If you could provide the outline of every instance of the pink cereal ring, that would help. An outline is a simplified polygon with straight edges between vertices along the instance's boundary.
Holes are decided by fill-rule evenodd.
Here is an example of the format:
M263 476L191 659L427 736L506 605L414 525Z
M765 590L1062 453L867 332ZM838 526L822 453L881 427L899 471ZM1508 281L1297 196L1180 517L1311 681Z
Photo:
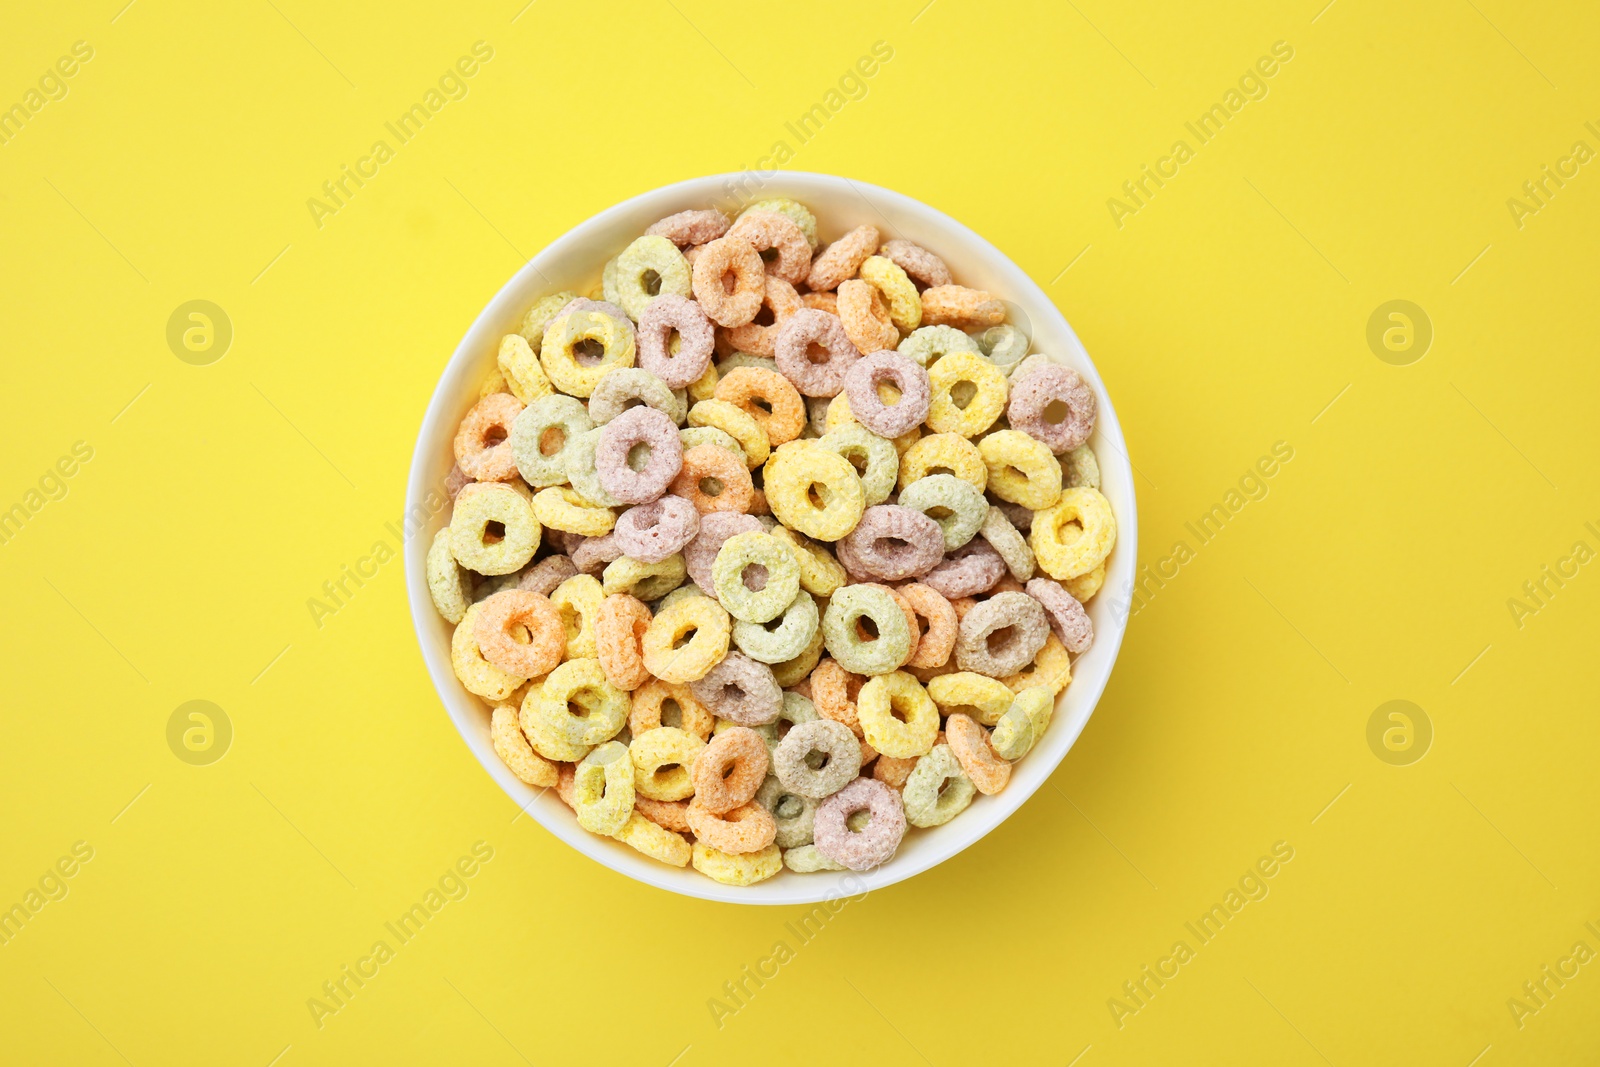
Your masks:
M538 563L524 569L519 578L517 587L546 597L565 580L580 572L569 555L559 554L547 557Z
M535 678L547 674L561 662L566 642L565 632L559 611L545 596L513 587L496 593L484 600L474 626L473 635L483 656L493 667L524 678Z
M683 449L677 426L670 417L653 408L642 406L626 410L602 428L595 456L596 467L602 487L619 501L631 504L648 502L662 496L683 466ZM648 454L640 470L631 466L632 450L639 445L648 446Z
M856 228L828 246L812 262L805 284L814 291L834 290L843 282L854 277L863 262L875 251L879 244L879 231L869 224Z
M845 374L861 355L848 336L840 319L836 315L803 307L791 316L778 332L775 349L775 365L803 395L817 397L835 397L843 389Z
M921 582L951 600L985 592L993 588L1005 573L1005 561L986 540L975 538L949 554L946 559L923 577Z
M1013 385L1007 409L1007 418L1011 427L1037 439L1059 456L1086 443L1093 431L1097 408L1096 396L1075 371L1063 366L1050 364L1035 368Z
M694 584L707 595L714 598L713 565L723 543L737 534L763 531L763 525L754 516L733 511L716 511L701 515L698 535L684 548L683 553L687 571Z
M922 325L946 325L965 330L998 325L1005 321L1006 311L1004 304L988 292L955 285L943 285L929 288L922 293Z
M647 605L631 595L619 593L607 596L602 603L595 625L597 657L607 681L618 689L631 693L651 677L642 662L642 639L653 617Z
M817 811L814 823L814 844L824 856L854 871L865 871L880 865L892 857L905 833L906 821L900 794L878 779L858 778L822 802ZM863 810L870 812L870 823L861 830L853 832L847 826L847 817Z
M782 277L774 274L767 277L762 309L752 321L727 331L726 340L735 350L755 355L770 357L774 355L777 335L786 321L803 306L792 285Z
M1057 582L1047 578L1037 577L1026 582L1024 591L1042 604L1045 609L1051 627L1062 644L1069 652L1080 655L1092 646L1094 635L1093 624L1082 604Z
M571 549L570 558L576 570L582 574L599 575L607 565L624 555L624 550L617 542L613 532L601 536L581 538L580 542Z
M848 337L860 352L874 352L891 348L899 343L900 335L890 318L888 309L877 287L858 279L843 281L837 291L837 312Z
M696 258L692 273L692 291L702 310L716 324L730 328L746 324L756 317L765 296L766 271L759 253L746 241L737 237L728 236L705 244Z
M665 237L681 248L693 245L702 245L724 236L730 225L728 218L721 211L709 210L685 210L663 218L646 229L645 235Z
M625 555L648 564L659 563L681 550L697 536L700 524L699 513L693 504L681 497L666 495L654 501L630 508L617 519L612 535Z
M922 424L928 417L932 388L927 371L907 356L886 350L873 352L856 363L845 375L844 384L852 417L874 434L891 440L908 433ZM879 383L890 382L902 395L893 405L885 404L878 390Z
M511 425L524 406L510 393L493 393L479 400L470 410L461 423L453 443L457 463L463 473L477 481L507 481L517 476L518 472L509 440Z
M667 294L653 299L641 314L636 333L636 353L639 366L657 377L671 389L685 388L703 376L712 356L714 341L712 324L698 304L681 295ZM676 353L671 351L670 340L675 331L681 342Z
M778 253L770 266L770 272L792 284L805 282L811 269L811 247L799 225L787 216L771 212L751 211L739 218L727 232L728 236L743 239L759 253L770 249Z
M954 282L947 265L935 254L909 241L894 239L884 243L878 253L902 268L922 288L946 286Z

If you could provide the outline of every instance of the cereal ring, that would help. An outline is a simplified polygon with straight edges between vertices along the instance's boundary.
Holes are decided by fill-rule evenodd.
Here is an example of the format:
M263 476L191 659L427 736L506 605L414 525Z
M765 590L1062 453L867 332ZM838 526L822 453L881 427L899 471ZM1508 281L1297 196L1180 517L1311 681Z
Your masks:
M579 574L561 583L549 596L550 602L560 611L566 640L566 659L595 658L597 647L594 632L604 595L601 583L588 574Z
M816 666L820 659L824 646L824 639L819 625L811 641L800 655L791 660L771 665L774 677L780 686L794 686L805 680Z
M989 429L1004 408L1007 396L1006 380L992 364L976 353L956 352L941 358L929 371L931 398L927 425L936 433L956 433L964 437L973 437Z
M603 376L613 368L634 366L635 340L633 327L627 316L612 313L600 302L579 300L550 322L540 349L540 363L549 379L556 388L575 397L587 398Z
M635 740L651 730L663 727L676 727L704 742L711 736L715 718L694 696L686 684L668 683L652 677L633 692L628 727Z
M825 541L836 541L855 528L865 509L864 487L853 466L841 456L827 450L793 442L782 447L789 452L780 454L766 473L766 492L774 516L786 526L810 537Z
M1115 540L1116 522L1108 501L1097 490L1086 487L1076 487L1062 491L1059 503L1036 515L1029 539L1039 565L1050 577L1063 581L1085 574L1100 565L1108 556Z
M571 558L577 571L589 575L599 575L605 570L606 566L624 555L623 549L616 541L615 537L607 535L598 537L585 537L577 547L572 550Z
M845 390L853 418L867 429L883 438L895 438L916 429L928 416L931 390L927 372L914 361L894 351L876 351L856 362L845 375ZM880 383L890 382L899 395L892 403L886 403L879 392Z
M1093 431L1097 408L1096 396L1076 372L1064 366L1052 364L1035 368L1014 383L1006 415L1012 427L1040 441L1056 454L1069 452L1085 444Z
M609 836L621 830L633 812L635 797L633 771L627 747L615 740L595 747L574 769L574 808L579 825L590 832Z
M770 668L737 652L728 652L724 658L701 677L691 682L691 692L714 714L741 726L756 726L772 722L778 716L783 696Z
M1017 504L1005 501L992 500L991 504L999 508L1018 531L1025 534L1031 529L1034 514L1032 510Z
M745 454L743 449L733 437L724 431L710 426L688 427L679 429L679 436L685 451L700 444L714 444L733 453L743 462Z
M1015 325L1003 324L985 329L973 337L983 355L987 357L1003 372L1007 372L1027 356L1030 341L1027 335Z
M1071 657L1054 633L1049 633L1043 647L1036 656L1033 663L1019 672L1001 679L1015 693L1031 687L1047 687L1052 694L1058 694L1071 681Z
M857 713L865 740L882 754L897 758L907 758L925 754L934 743L939 730L939 710L922 686L908 673L897 671L867 680L862 687L857 702Z
M602 428L596 452L596 462L601 484L613 496L625 503L645 503L662 495L682 468L683 452L677 429L669 417L652 408L640 407L625 411ZM642 446L645 454L642 459L636 457L635 449Z
M515 398L524 405L538 398L552 394L553 387L539 363L537 355L526 339L519 334L510 334L503 337L497 355L497 366Z
M474 638L483 657L493 665L510 674L531 678L546 675L560 663L565 650L565 633L559 612L545 596L513 588L493 594L482 602L474 630Z
M809 273L805 280L808 288L814 291L835 290L843 282L855 276L862 262L875 251L879 243L879 232L874 226L867 224L858 227L827 246L811 262Z
M1106 569L1105 563L1103 562L1093 570L1085 574L1063 581L1063 586L1067 592L1081 603L1087 603L1103 586ZM804 585L804 576L801 581Z
M1019 582L1025 582L1033 577L1035 569L1034 556L1025 539L1010 522L1000 507L990 507L978 532L1001 557L1012 577Z
M819 719L793 727L778 745L772 757L773 771L788 791L800 796L819 800L835 793L857 777L861 764L861 748L856 738L846 726L828 719ZM813 756L821 757L813 763Z
M638 795L636 789L635 811L661 828L679 833L687 833L689 829L687 818L688 801L658 801Z
M645 235L636 239L617 256L613 274L605 282L605 299L619 305L630 319L637 320L655 296L668 294L686 296L691 292L691 278L688 264L672 240L658 235Z
M847 671L832 658L822 660L811 673L811 682L815 707L821 716L846 725L857 737L862 736L855 699L867 679Z
M692 775L695 792L695 805L710 814L723 814L738 808L754 799L768 772L769 758L767 747L759 734L747 727L735 726L717 734L706 747L695 762Z
M924 287L933 287L951 285L953 280L948 267L937 255L909 241L901 239L894 239L884 243L878 251L878 255L888 259L900 267L906 274Z
M519 570L531 560L540 540L541 528L527 499L509 484L501 482L479 482L465 487L457 498L449 527L451 552L463 567L484 575L505 575Z
M955 285L944 285L927 288L921 295L923 321L931 325L946 325L965 330L999 325L1005 319L1006 309L1003 303L988 292Z
M759 253L769 250L776 251L776 257L768 266L769 272L791 284L800 284L806 281L811 269L811 246L799 225L783 214L755 211L748 211L740 215L728 232L728 237L745 240Z
M596 425L605 425L629 408L642 404L663 413L676 424L682 422L686 414L687 406L681 398L652 372L636 367L611 369L600 381L590 398L588 408L591 418Z
M702 590L714 590L713 566L722 546L728 539L738 534L762 531L762 524L753 516L732 512L713 512L700 516L700 534L685 548L683 553L690 577Z
M952 601L987 591L1005 574L1005 564L996 551L985 541L972 541L950 555L944 561L922 578L923 582Z
M618 545L626 555L645 563L658 563L679 552L697 536L700 524L698 512L691 503L681 497L668 495L629 509L618 518L613 532Z
M868 353L891 348L899 342L900 336L878 289L864 281L853 279L841 283L837 291L836 312L849 339L859 352Z
M780 848L791 849L810 845L813 839L814 816L819 805L818 800L786 791L781 781L774 775L769 775L756 795L756 801L773 816L776 831L774 841Z
M462 421L453 442L453 449L458 466L465 474L478 481L504 481L517 476L517 465L509 439L513 422L524 410L522 403L509 393L493 393L478 401Z
M562 455L566 478L581 497L600 507L613 508L622 506L622 502L606 490L602 484L597 470L596 455L602 428L596 427L576 435L562 451Z
M994 729L990 742L996 754L1004 759L1015 761L1027 754L1042 736L1052 718L1054 707L1054 695L1048 687L1036 686L1022 690Z
M1061 456L1059 460L1063 474L1063 486L1067 488L1083 486L1099 489L1101 482L1100 470L1094 451L1085 443Z
M981 794L994 795L1003 790L1011 775L1011 764L998 756L990 745L988 732L966 714L950 715L946 723L947 744L966 776Z
M578 569L568 555L553 555L523 570L519 579L518 588L547 597L562 582L578 573Z
M1010 707L1015 699L1015 693L1000 680L972 672L963 671L940 676L927 683L927 691L944 716L960 714L986 726L993 726Z
M882 675L894 671L905 662L911 652L911 629L899 604L884 586L852 585L837 590L823 615L822 630L829 654L846 670L861 675ZM876 633L866 630L862 620L869 620Z
M527 679L503 670L491 663L483 656L476 639L476 624L482 609L482 604L474 604L467 609L452 635L451 659L454 672L468 691L495 704L506 701Z
M723 814L712 813L703 806L698 795L688 804L687 815L690 828L697 838L697 848L702 844L725 853L739 855L754 853L773 846L776 829L774 818L766 809L751 801Z
M602 588L607 595L625 593L646 601L659 599L683 583L687 571L681 555L673 555L657 563L647 564L624 555L606 566L602 579Z
M649 608L636 597L625 594L613 594L604 600L596 622L595 633L598 659L608 681L619 690L631 691L636 689L651 677L642 662L642 640L652 618ZM555 619L559 626L559 614Z
M830 597L837 588L847 583L848 576L845 570L827 549L780 524L771 531L771 535L788 544L794 551L800 570L800 582L802 589L816 596Z
M900 794L876 779L858 778L821 803L814 819L814 845L823 856L854 871L867 871L885 862L892 857L905 833L906 821ZM859 831L851 831L846 823L849 817L859 811L870 812L869 823Z
M727 654L731 625L728 614L719 604L707 597L688 597L657 612L643 640L643 660L651 674L667 682L686 683L700 679Z
M819 716L812 701L796 691L785 691L778 718L771 723L753 728L763 739L767 746L770 755L793 727L818 720Z
M1093 624L1084 610L1083 605L1056 582L1043 578L1036 578L1027 582L1026 593L1039 601L1046 611L1051 628L1068 651L1077 654L1085 653L1092 646L1094 635Z
M547 760L561 764L558 769L565 779L560 785L565 791L570 789L571 763L582 759L593 746L570 743L556 730L547 724L543 711L543 679L533 679L525 687L519 711L519 724L523 733L536 753ZM570 805L572 800L564 793L562 799Z
M535 719L562 739L573 745L599 745L616 735L625 724L630 707L628 694L609 684L597 659L570 659L553 670L545 679L540 700L534 715Z
M873 765L872 777L898 791L902 789L920 757L906 758L902 759L880 755Z
M833 292L808 292L800 295L800 301L803 307L826 312L833 315L837 316L837 294Z
M961 669L999 678L1015 673L1029 664L1044 645L1050 629L1043 608L1037 601L1023 593L1006 592L996 594L970 611L961 619L955 657Z
M782 614L799 593L799 568L792 549L786 544L762 532L749 532L735 535L724 542L713 564L713 585L718 600L734 618L754 624L766 623Z
M531 786L548 787L556 784L558 776L556 765L538 755L532 748L520 729L517 712L511 705L498 705L493 710L491 720L491 741L496 753L519 780Z
M658 221L645 230L645 235L663 237L677 246L702 245L722 237L728 230L730 222L720 210L683 210Z
M612 836L617 840L652 858L676 867L686 867L691 861L692 849L682 836L657 824L642 813L642 809L634 812L622 829Z
M944 357L959 352L981 354L978 345L965 333L950 326L923 326L913 332L898 345L897 351L925 368L931 367Z
M775 844L758 851L746 854L732 854L719 850L697 840L692 847L692 865L697 871L722 884L745 887L772 877L782 869L782 854Z
M751 475L741 456L714 444L702 444L690 448L683 452L681 469L669 488L674 495L686 499L704 517L709 513L745 512L751 506L754 490Z
M838 454L855 467L861 480L866 505L870 507L883 503L893 491L899 468L899 456L892 443L862 425L853 423L842 426L823 435L817 442L818 446Z
M887 306L889 318L900 334L909 334L921 325L921 303L918 290L902 267L882 255L873 255L864 260L859 270L859 277L878 290Z
M693 294L701 309L710 320L721 326L731 328L746 324L756 318L765 297L765 266L757 250L742 238L726 236L704 245L696 258L692 275ZM729 288L725 277L732 274L734 284Z
M936 746L918 761L902 790L905 818L912 826L927 827L941 825L953 818L970 804L977 791L947 743Z
M909 667L930 668L941 666L947 662L953 649L958 630L958 620L954 610L947 599L929 586L919 583L908 583L895 590L904 601L910 605L918 619L928 620L926 627L918 625L919 637L913 653L906 663Z
M803 306L792 285L779 276L768 274L765 283L762 308L751 322L726 331L726 341L742 354L769 358L774 355L777 335L788 318Z
M541 490L534 495L533 506L535 516L542 526L554 530L574 533L593 538L602 536L611 530L615 522L615 514L608 508L594 505L574 490L564 486L558 487L553 486Z
M681 295L667 294L653 299L641 314L638 327L638 360L640 367L653 374L671 389L686 388L707 373L713 350L713 326L698 304ZM676 333L677 345L671 342Z
M923 576L939 564L944 552L944 536L937 522L916 510L896 505L878 505L867 509L853 531L837 542L836 550L842 563L852 575L891 581Z
M519 332L529 344L532 351L536 354L540 351L544 334L549 322L559 314L562 309L579 298L578 294L570 291L559 291L535 302L525 315Z
M789 317L779 330L775 344L775 362L778 370L788 378L802 394L815 397L833 397L843 389L845 372L861 357L837 315L810 308L802 308Z
M765 462L770 452L771 443L761 424L743 408L725 400L715 398L697 402L687 414L690 427L713 427L723 430L736 440L743 451L747 467L753 469Z
M950 474L934 474L913 483L900 493L898 498L900 507L919 512L933 519L941 529L945 551L954 551L969 542L976 534L987 516L990 507L982 494L969 483Z
M511 426L509 441L518 472L529 485L539 487L558 485L569 480L567 469L567 454L577 436L595 427L583 402L570 396L555 394L534 401L516 417Z
M981 493L987 488L988 472L977 446L959 434L941 433L923 437L910 446L900 458L899 487L903 490L923 478L933 474L944 473L952 474L969 483Z
M720 378L715 391L715 399L736 406L752 419L765 435L770 447L775 447L798 437L806 422L805 404L793 385L768 365L767 369L740 367L731 370ZM718 408L702 409L702 421L711 417L720 418L724 413Z
M450 528L446 526L436 532L430 546L426 561L426 571L430 596L440 615L451 624L459 623L471 601L471 579L469 573L458 564L450 548L451 538Z
M808 208L789 198L774 198L753 203L741 212L739 218L753 212L769 212L784 215L797 224L806 238L810 248L815 249L818 243L816 218Z
M633 770L635 790L639 796L663 802L684 800L694 794L693 770L706 746L701 739L676 727L661 726L642 734L636 734L628 749Z

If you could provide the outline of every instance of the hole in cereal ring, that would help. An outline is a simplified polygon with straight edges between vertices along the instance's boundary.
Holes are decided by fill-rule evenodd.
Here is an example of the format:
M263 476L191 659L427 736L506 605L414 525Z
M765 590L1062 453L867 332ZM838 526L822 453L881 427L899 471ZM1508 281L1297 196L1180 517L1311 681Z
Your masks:
M483 540L484 544L494 544L503 540L506 532L504 524L497 520L491 520L485 525Z
M707 497L717 497L723 492L725 487L721 480L714 477L707 476L700 479L698 486L700 492Z
M737 276L731 269L723 274L721 280L725 294L733 294L737 289Z
M662 764L656 769L652 776L659 783L665 784L666 780L676 771L681 769L681 765L676 763Z
M807 501L814 509L823 510L828 506L827 500L829 493L827 487L820 483L813 483L807 487Z
M822 770L827 764L829 760L828 754L814 749L805 756L804 761L809 768L814 771Z
M655 270L647 268L643 273L640 280L643 288L650 296L658 295L660 291L661 277Z
M769 263L776 261L779 256L779 251L776 247L762 250L758 253L764 262Z
M953 514L952 510L941 505L937 505L928 509L925 513L929 518L939 521L949 518Z
M492 425L486 429L483 435L483 442L486 447L494 447L507 439L508 435L504 426L498 425Z
M805 355L809 363L824 364L832 357L827 348L814 341L807 344Z
M635 472L643 471L649 464L652 451L650 443L641 441L634 444L629 450L627 457L627 465Z
M757 396L752 398L752 402L755 407L764 413L770 415L773 411L772 404L766 398Z
M660 722L662 726L681 728L683 716L681 705L674 699L669 697L660 702Z
M877 640L880 635L876 622L869 616L864 615L858 618L856 625L859 637L863 641Z
M777 319L769 305L763 304L757 313L753 323L759 326L772 326Z
M1044 422L1051 425L1057 425L1061 423L1068 417L1070 410L1068 406L1064 401L1057 399L1049 402L1045 407L1042 416Z
M565 443L565 433L560 427L552 426L545 429L540 436L539 443L539 450L541 455L548 456L553 455L560 451Z
M744 689L736 683L729 683L723 686L720 696L724 701L736 704L746 699L748 695Z
M881 402L886 406L893 406L901 399L903 394L892 382L884 381L879 381L876 385L877 394Z
M940 474L947 474L955 476L955 471L951 468L940 466L929 468L925 476L929 477Z
M721 777L725 781L733 776L736 772L738 768L736 763L730 761L723 766Z
M670 329L668 334L667 349L668 353L672 355L676 355L680 352L683 341L682 335L675 329Z
M766 567L760 564L753 563L746 566L741 575L741 579L746 588L754 592L758 592L765 588L768 578L768 571Z
M698 633L698 628L692 627L683 632L674 642L672 647L675 650L681 649L690 643Z
M846 819L846 828L852 832L861 832L871 825L872 817L870 809L864 809L851 813Z
M977 385L970 381L963 380L955 383L950 390L951 401L959 409L966 409L977 394Z
M584 338L573 346L572 353L576 362L583 366L592 366L597 364L603 359L605 352L604 346L598 341L590 338Z
M761 625L770 633L775 633L782 628L786 621L785 616L781 614L771 620Z
M799 817L805 809L805 802L798 797L790 794L785 794L777 800L772 809L772 813L779 818L787 820Z
M904 550L909 546L909 542L900 538L886 535L875 540L873 544L873 552L885 555L890 555Z
M989 634L986 640L987 648L991 655L999 655L1016 642L1018 638L1018 632L1014 626L1005 626Z

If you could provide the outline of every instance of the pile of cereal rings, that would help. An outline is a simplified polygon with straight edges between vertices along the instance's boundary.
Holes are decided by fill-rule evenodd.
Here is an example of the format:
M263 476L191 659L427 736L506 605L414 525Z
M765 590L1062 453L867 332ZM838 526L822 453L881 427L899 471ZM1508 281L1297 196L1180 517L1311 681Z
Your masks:
M455 435L451 522L432 541L426 568L433 604L454 629L451 660L462 685L490 705L493 748L523 783L556 789L583 828L725 884L744 886L790 871L866 871L892 858L909 827L934 828L958 816L978 794L997 794L1049 724L1055 700L1095 634L1083 604L1099 591L1117 528L1089 442L1097 398L1075 372L1037 353L996 296L959 285L937 254L863 224L819 248L817 220L804 205L781 198L755 203L733 220L717 210L687 210L658 221L608 263L590 296L558 291L537 301L499 346L496 365Z

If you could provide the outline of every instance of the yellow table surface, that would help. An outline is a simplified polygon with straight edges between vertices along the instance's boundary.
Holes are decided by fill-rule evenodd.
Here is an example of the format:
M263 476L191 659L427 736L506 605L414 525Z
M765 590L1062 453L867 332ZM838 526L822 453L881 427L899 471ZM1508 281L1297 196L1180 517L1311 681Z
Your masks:
M5 744L0 747L0 908L0 1014L8 1062L89 1064L602 1063L1481 1064L1589 1064L1600 1046L1600 856L1594 847L1599 516L1594 332L1600 109L1595 6L1460 2L1179 4L907 2L764 5L688 0L602 5L557 0L343 5L102 0L16 7L1 38L0 153L4 350L0 413ZM803 909L746 909L672 897L602 870L517 813L457 737L421 666L397 561L361 563L394 538L415 431L443 363L490 294L543 244L617 200L687 176L778 164L881 183L937 206L989 237L1039 281L1081 335L1115 399L1138 475L1143 583L1110 689L1048 788L959 858L800 929ZM177 759L168 721L194 700L217 706L209 765ZM357 564L370 574L331 614L308 606ZM432 893L437 909L407 941L388 927ZM182 337L193 300L214 304L211 336ZM428 121L393 132L415 103Z

